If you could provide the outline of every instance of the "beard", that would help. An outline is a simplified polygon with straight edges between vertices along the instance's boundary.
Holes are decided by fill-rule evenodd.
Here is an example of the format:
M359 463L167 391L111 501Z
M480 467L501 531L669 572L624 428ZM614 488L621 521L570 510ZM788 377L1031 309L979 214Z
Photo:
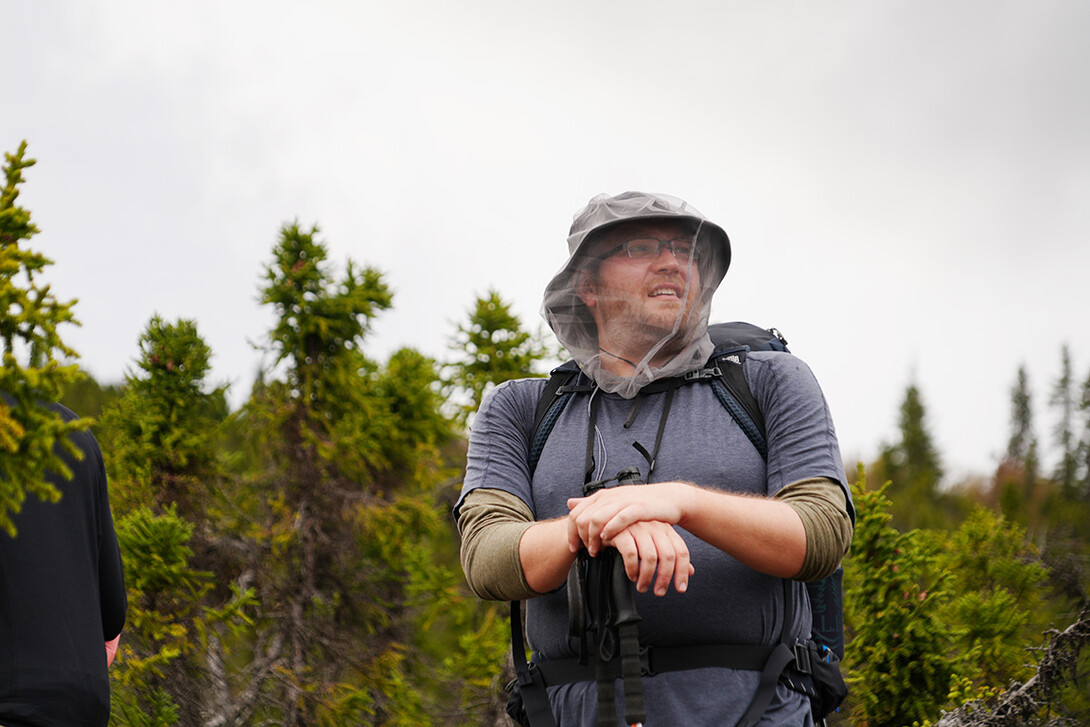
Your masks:
M600 342L607 351L634 360L639 360L654 350L654 360L671 355L685 348L692 339L700 324L700 307L697 300L686 302L679 301L676 306L657 304L648 305L646 300L633 301L629 298L613 300L613 305L602 305L602 323L599 333Z

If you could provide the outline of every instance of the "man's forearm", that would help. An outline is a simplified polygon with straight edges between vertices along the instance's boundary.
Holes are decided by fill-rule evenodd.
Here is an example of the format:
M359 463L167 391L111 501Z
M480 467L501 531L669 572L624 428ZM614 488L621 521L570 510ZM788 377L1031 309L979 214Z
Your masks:
M729 554L756 570L780 577L793 577L801 570L806 554L806 532L799 514L786 503L771 499L733 494L676 481L602 490L588 498L574 498L568 502L571 509L568 532L569 544L585 543L593 556L599 547L636 522L656 521L684 528L698 538Z
M774 499L730 494L677 482L603 491L606 497L627 500L607 509L597 528L618 515L629 524L638 521L680 524L698 537L763 572L781 576L816 580L834 569L850 543L852 529L845 498L839 484L821 477L787 485ZM479 490L468 495L458 524L463 537L462 559L469 585L479 597L504 600L521 599L551 591L563 584L574 557L571 550L584 545L569 518L534 523L528 506L514 495L496 490ZM671 552L653 552L655 559L676 556L688 562L683 543ZM683 581L689 574L685 567L677 571ZM641 559L648 555L645 548L637 555Z
M557 588L565 582L570 568L576 557L569 548L566 536L567 530L567 518L537 522L525 531L519 543L519 557L527 584L538 593L546 593Z
M780 500L731 494L690 485L681 485L689 490L683 496L687 502L682 508L683 514L678 524L697 537L734 557L755 570L778 577L791 578L801 571L806 556L807 540L803 523L795 509Z

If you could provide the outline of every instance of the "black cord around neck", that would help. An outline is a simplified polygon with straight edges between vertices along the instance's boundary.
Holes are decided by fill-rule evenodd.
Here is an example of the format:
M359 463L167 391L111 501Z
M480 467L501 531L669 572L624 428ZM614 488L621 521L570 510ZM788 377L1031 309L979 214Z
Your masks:
M627 363L635 369L639 366L637 364L623 357L609 351L599 346L599 351L625 363Z

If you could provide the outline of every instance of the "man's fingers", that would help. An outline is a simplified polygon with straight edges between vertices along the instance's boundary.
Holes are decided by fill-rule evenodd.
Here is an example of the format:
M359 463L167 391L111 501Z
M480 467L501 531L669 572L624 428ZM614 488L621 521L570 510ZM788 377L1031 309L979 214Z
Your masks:
M690 554L684 541L672 526L664 523L650 522L638 522L620 533L615 538L602 542L617 549L622 557L627 577L634 582L639 593L652 590L658 597L667 594L671 582L679 593L686 592L689 579L695 571L690 561Z
M627 578L634 582L637 590L642 593L648 590L654 577L659 559L654 536L642 522L622 532L607 544L617 549L622 557Z
M656 550L660 555L657 574L654 586L655 595L664 597L673 578L678 558L676 544L670 537L666 530L672 531L672 528L658 528L653 534Z
M568 537L569 549L573 552L577 552L579 548L585 546L592 555L596 555L597 551L600 546L600 534L595 542L592 519L593 512L590 508L590 498L570 498L567 502L570 511L568 517Z
M687 589L688 581L695 570L691 564L690 555L688 548L684 541L672 526L669 530L669 534L674 541L674 551L677 556L673 576L675 589L680 593L684 593Z
M575 553L579 551L583 544L581 537L579 533L576 520L570 516L567 520L567 539L570 552Z
M635 581L637 590L642 593L647 591L654 577L657 567L661 567L660 553L658 552L653 533L641 523L624 532L632 533L639 550L639 560L635 575L629 571L629 578Z
M639 575L641 556L636 540L632 533L626 531L620 534L610 543L612 547L616 548L620 554L622 558L626 574L629 580L636 581Z
M595 495L590 498L569 498L569 522L574 524L574 531L569 527L569 547L578 551L578 544L574 539L576 533L580 541L592 556L596 555L601 548L603 540L608 541L624 530L627 525L626 519L622 517L617 521L618 511L624 508L623 502L603 501ZM618 527L614 521L620 522L622 526Z

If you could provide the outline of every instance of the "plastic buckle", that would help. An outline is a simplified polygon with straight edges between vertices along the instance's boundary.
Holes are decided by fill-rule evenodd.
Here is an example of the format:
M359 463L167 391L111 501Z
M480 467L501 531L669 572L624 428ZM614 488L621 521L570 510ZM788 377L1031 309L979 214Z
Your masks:
M688 372L683 375L683 379L687 382L697 381L721 375L718 368L704 368Z
M813 673L809 649L808 650L807 645L801 642L796 642L793 648L795 656L795 670L803 674L809 675Z
M639 651L640 666L641 676L654 676L656 673L654 669L651 654L651 646L641 647Z

